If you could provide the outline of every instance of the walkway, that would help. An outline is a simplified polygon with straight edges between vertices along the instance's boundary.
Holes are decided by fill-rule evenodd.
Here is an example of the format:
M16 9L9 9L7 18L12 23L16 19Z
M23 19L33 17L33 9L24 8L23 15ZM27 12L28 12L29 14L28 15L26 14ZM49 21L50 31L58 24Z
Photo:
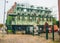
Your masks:
M5 36L1 38L1 35L0 38L0 43L52 43L51 40L46 40L45 38L38 36L27 35L15 34L16 35L12 34L8 34L10 35L5 35Z

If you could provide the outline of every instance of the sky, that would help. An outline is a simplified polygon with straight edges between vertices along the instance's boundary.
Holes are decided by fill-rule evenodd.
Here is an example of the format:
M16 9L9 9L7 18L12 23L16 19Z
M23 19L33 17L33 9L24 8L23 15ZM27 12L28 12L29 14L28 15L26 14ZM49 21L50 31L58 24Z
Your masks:
M19 3L23 3L27 4L27 3L31 5L37 6L41 6L50 8L52 11L53 16L57 18L58 21L58 0L6 0L6 4L5 13L6 11L5 18L4 17L4 2L5 0L0 0L0 23L4 24L3 23L3 17L6 21L7 13L7 12L11 7L14 3L15 2Z

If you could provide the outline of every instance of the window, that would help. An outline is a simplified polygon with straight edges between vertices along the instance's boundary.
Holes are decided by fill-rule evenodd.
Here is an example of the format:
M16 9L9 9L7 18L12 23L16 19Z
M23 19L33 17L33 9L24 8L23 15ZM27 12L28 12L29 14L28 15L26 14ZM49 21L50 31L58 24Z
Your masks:
M33 11L31 8L31 13Z
M42 13L44 11L42 10L39 12Z
M21 8L21 11L23 11L23 8Z
M39 10L36 11L39 12Z
M48 17L49 18L47 14L46 16L46 20L48 21Z
M49 10L48 12L47 10L47 14L50 14Z
M18 12L18 16L17 17L19 21L20 19L20 14Z
M34 20L36 20L36 13L34 13Z
M37 23L38 25L40 21L40 18L38 16Z
M40 18L40 21L42 21L42 18Z
M32 14L32 20L34 20L34 14Z
M39 7L42 9L43 9L43 7Z
M12 20L15 21L15 19L16 18L12 17Z
M19 10L19 7L17 7L17 10Z
M20 13L17 14L20 15Z
M24 12L27 12L26 8L25 10L24 8Z
M25 20L27 20L27 17L25 17Z
M50 16L50 20L51 22L51 18Z
M22 20L25 20L24 15L23 13L22 16Z
M38 20L40 23L40 18L38 16Z
M26 10L29 12L29 9Z
M29 7L34 8L34 6L32 5Z
M48 21L48 18L45 19Z
M41 17L41 15L37 15L39 16L40 19Z
M30 20L30 14L28 14L28 20Z
M44 17L43 16L42 21L44 21Z
M30 21L32 21L32 17L30 17Z
M48 9L46 6L45 9Z

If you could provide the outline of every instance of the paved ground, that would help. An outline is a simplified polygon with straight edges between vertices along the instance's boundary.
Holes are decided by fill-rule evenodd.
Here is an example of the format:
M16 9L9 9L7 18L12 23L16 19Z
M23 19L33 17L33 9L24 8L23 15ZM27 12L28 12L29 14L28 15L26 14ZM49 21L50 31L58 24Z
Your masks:
M55 40L59 38L59 36L57 32L55 32L54 35ZM53 37L52 33L48 33L48 38L51 39L52 39L52 35ZM46 33L44 33L39 36L46 38Z
M28 35L24 34L26 35L18 34L7 34L9 35L5 34L3 38L2 35L3 35L0 31L0 43L56 43L52 41L52 33L49 33L49 40L46 40L46 34L44 33L39 36ZM57 33L55 33L55 39L58 39L59 37Z
M9 35L5 35L5 36L1 38L0 36L0 43L52 43L51 40L46 40L45 38L37 36L27 35L15 34L17 35L10 34Z

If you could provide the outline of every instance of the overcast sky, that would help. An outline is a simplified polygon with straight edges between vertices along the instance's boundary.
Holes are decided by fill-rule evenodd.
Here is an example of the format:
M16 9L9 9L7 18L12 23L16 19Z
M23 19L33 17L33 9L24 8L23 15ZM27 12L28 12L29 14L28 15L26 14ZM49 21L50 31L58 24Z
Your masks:
M52 15L53 14L58 20L58 0L5 0L9 2L7 3L6 4L6 13L8 13L7 12L11 7L14 3L14 2L21 3L27 3L31 5L40 6L47 7L51 9L53 9ZM4 13L3 14L4 10L4 0L0 0L0 23L3 23L3 19ZM6 20L6 17L5 18ZM5 14L5 15L6 15L6 14Z

